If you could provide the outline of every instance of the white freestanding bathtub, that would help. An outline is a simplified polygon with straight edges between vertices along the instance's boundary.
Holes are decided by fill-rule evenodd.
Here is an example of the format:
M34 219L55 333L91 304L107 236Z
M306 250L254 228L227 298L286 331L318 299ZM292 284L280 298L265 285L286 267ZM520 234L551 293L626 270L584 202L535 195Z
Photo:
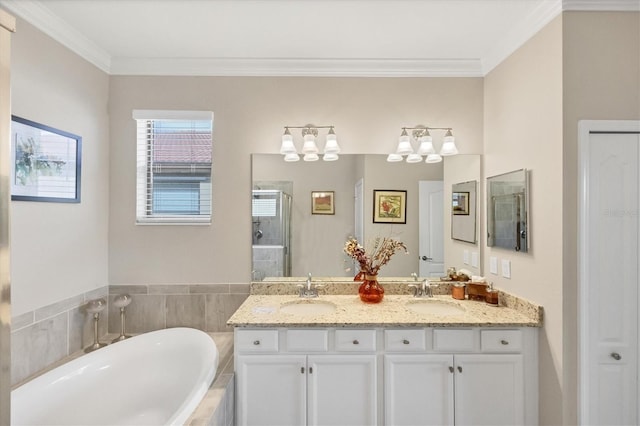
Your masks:
M169 328L140 335L105 347L66 363L24 384L13 391L11 397L11 425L176 425L185 423L197 406L213 381L219 363L219 353L212 338L204 332L189 328Z

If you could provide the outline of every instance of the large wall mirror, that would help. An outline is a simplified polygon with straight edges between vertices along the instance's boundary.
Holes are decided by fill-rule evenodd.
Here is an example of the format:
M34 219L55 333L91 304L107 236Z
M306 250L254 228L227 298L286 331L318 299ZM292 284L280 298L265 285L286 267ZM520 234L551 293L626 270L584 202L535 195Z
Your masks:
M382 277L408 277L413 271L423 276L441 276L449 263L444 257L443 246L451 231L445 228L444 214L450 210L444 199L444 191L436 189L438 184L442 188L447 159L442 163L428 164L387 163L385 154L357 154L341 155L337 162L305 162L285 163L279 154L252 154L252 280L257 281L273 277L305 277L309 272L315 276L352 277L356 271L352 261L342 250L347 237L354 236L365 245L375 237L392 237L404 242L408 246L409 255L397 254L381 270ZM406 223L375 223L373 216L374 193L376 191L406 191ZM462 155L457 157L480 157L477 155ZM425 205L424 198L433 201Z
M526 169L522 169L511 172L487 178L487 246L492 247L498 247L521 252L528 252L529 248L529 187L528 173Z

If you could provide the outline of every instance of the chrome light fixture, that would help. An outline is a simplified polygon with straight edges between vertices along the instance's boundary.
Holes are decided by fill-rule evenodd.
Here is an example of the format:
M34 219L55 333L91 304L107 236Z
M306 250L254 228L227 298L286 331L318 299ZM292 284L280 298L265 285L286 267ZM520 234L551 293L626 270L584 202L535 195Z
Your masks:
M335 132L334 127L329 125L323 126L317 126L312 124L308 124L304 126L285 126L280 152L284 156L284 160L288 162L299 161L300 156L294 144L293 137L290 132L290 129L301 129L301 133L303 137L303 146L300 152L303 156L303 161L318 161L320 152L316 143L316 139L319 133L317 129L329 129L325 140L325 144L322 155L324 161L333 161L338 160L340 151Z
M404 156L406 156L406 163L413 163L421 162L425 155L425 163L436 163L442 161L442 157L459 154L452 133L452 128L436 127L430 127L419 125L414 127L403 127L397 146L396 151L388 155L387 162L398 162L403 161ZM445 130L446 132L443 139L443 143L439 153L435 150L430 130ZM412 146L412 138L420 144L415 152ZM408 130L411 131L411 136L409 136Z

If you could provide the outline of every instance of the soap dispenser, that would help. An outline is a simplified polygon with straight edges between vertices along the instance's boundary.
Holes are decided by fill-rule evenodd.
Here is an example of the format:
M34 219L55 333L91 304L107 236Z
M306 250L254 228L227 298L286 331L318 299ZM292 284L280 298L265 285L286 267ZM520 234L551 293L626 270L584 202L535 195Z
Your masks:
M493 288L493 283L490 283L486 291L485 296L485 300L488 305L494 306L498 306L499 302L499 291Z

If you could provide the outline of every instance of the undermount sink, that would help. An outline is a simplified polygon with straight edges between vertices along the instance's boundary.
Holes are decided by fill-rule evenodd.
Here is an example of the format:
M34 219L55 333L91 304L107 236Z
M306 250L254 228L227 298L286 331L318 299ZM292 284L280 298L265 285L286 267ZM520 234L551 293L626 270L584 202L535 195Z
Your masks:
M422 299L420 300L415 300L409 301L406 305L408 309L420 314L445 315L459 315L465 313L465 309L457 304L441 300L427 299Z
M283 313L297 315L316 315L327 314L335 312L337 307L334 303L316 300L301 300L286 303L280 306L280 312Z

